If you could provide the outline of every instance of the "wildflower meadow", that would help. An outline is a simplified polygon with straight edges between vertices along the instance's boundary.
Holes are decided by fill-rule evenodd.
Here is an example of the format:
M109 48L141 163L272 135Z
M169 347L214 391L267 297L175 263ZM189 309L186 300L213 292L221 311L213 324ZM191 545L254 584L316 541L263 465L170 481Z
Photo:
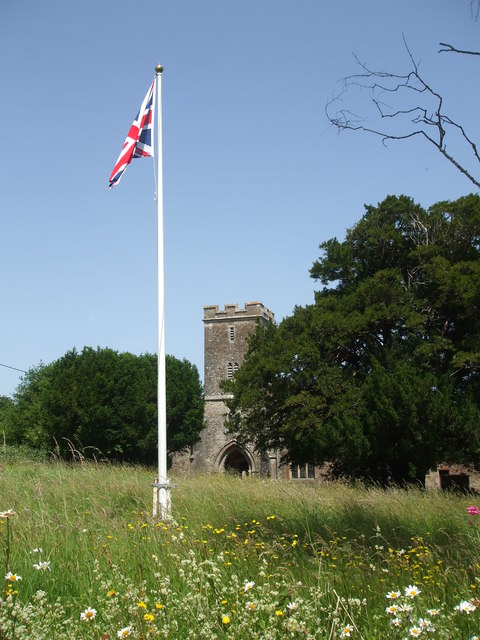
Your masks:
M0 462L0 568L5 572L0 601L0 639L59 640L135 638L198 639L356 638L366 640L419 638L480 639L480 573L477 520L480 514L475 497L411 489L387 489L334 483L325 485L219 476L175 478L178 487L173 491L171 520L164 521L152 518L152 470L139 467L24 461Z

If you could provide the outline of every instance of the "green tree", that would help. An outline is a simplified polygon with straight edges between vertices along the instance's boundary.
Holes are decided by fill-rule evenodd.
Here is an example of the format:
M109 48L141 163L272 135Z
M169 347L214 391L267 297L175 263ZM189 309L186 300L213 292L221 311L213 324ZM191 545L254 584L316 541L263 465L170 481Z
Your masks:
M80 354L74 348L52 364L39 366L28 371L15 393L13 405L5 415L5 429L8 442L49 449L56 445L62 453L67 453L69 442L87 452L96 450L108 458L154 464L157 458L157 359L155 355L145 354L138 356L128 353L119 353L110 349L84 347ZM167 377L167 442L169 453L181 450L196 441L203 426L203 392L196 366L167 355L166 371Z
M2 443L5 436L4 424L7 418L8 412L12 409L13 405L13 401L10 397L6 396L0 396L0 435L2 439Z
M180 360L170 355L166 355L166 388L167 436L169 453L179 452L189 448L198 441L200 432L203 427L204 403L203 392L197 367L185 359Z
M312 265L311 276L325 285L316 294L315 305L298 308L278 326L259 327L250 342L248 354L233 381L226 382L224 388L234 395L228 403L231 411L231 428L262 450L278 446L287 451L286 458L294 462L332 463L336 473L374 479L380 482L421 480L429 468L442 461L477 462L480 451L480 316L480 197L471 195L457 201L438 203L426 211L407 197L388 197L376 207L368 206L362 219L348 232L343 243L334 238L321 244L322 256Z

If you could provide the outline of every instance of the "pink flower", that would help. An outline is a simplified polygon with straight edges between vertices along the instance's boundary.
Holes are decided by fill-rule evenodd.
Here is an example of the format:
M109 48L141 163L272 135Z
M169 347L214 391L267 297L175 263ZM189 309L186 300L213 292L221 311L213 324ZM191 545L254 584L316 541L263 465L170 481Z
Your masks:
M468 507L467 508L467 513L470 515L480 515L480 509L476 506L472 505Z

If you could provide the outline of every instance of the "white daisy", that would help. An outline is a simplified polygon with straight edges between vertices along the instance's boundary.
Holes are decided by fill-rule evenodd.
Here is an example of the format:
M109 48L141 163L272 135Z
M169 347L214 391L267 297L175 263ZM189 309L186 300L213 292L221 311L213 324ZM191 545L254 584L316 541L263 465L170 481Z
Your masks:
M82 620L88 622L94 619L96 615L96 610L90 607L88 607L85 611L80 614L81 621Z
M421 592L416 585L410 585L404 589L405 596L413 598L419 595Z
M475 611L476 607L472 602L468 601L462 601L459 605L455 607L455 610L469 614Z
M13 572L8 572L5 576L5 580L11 582L21 581L22 579L23 578L19 575L11 573Z
M399 608L397 605L394 604L389 606L386 609L386 613L390 615L394 615L398 612Z

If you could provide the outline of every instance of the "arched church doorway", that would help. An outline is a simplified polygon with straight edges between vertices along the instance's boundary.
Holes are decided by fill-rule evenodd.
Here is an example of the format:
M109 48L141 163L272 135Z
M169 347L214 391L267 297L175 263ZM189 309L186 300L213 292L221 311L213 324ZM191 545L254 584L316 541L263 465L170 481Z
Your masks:
M238 448L233 448L228 454L225 459L224 464L224 469L226 472L237 473L241 474L244 472L249 474L250 468L249 461L243 452Z
M255 463L249 451L239 445L235 442L230 442L219 452L215 466L219 471L241 474L250 474L255 473Z

